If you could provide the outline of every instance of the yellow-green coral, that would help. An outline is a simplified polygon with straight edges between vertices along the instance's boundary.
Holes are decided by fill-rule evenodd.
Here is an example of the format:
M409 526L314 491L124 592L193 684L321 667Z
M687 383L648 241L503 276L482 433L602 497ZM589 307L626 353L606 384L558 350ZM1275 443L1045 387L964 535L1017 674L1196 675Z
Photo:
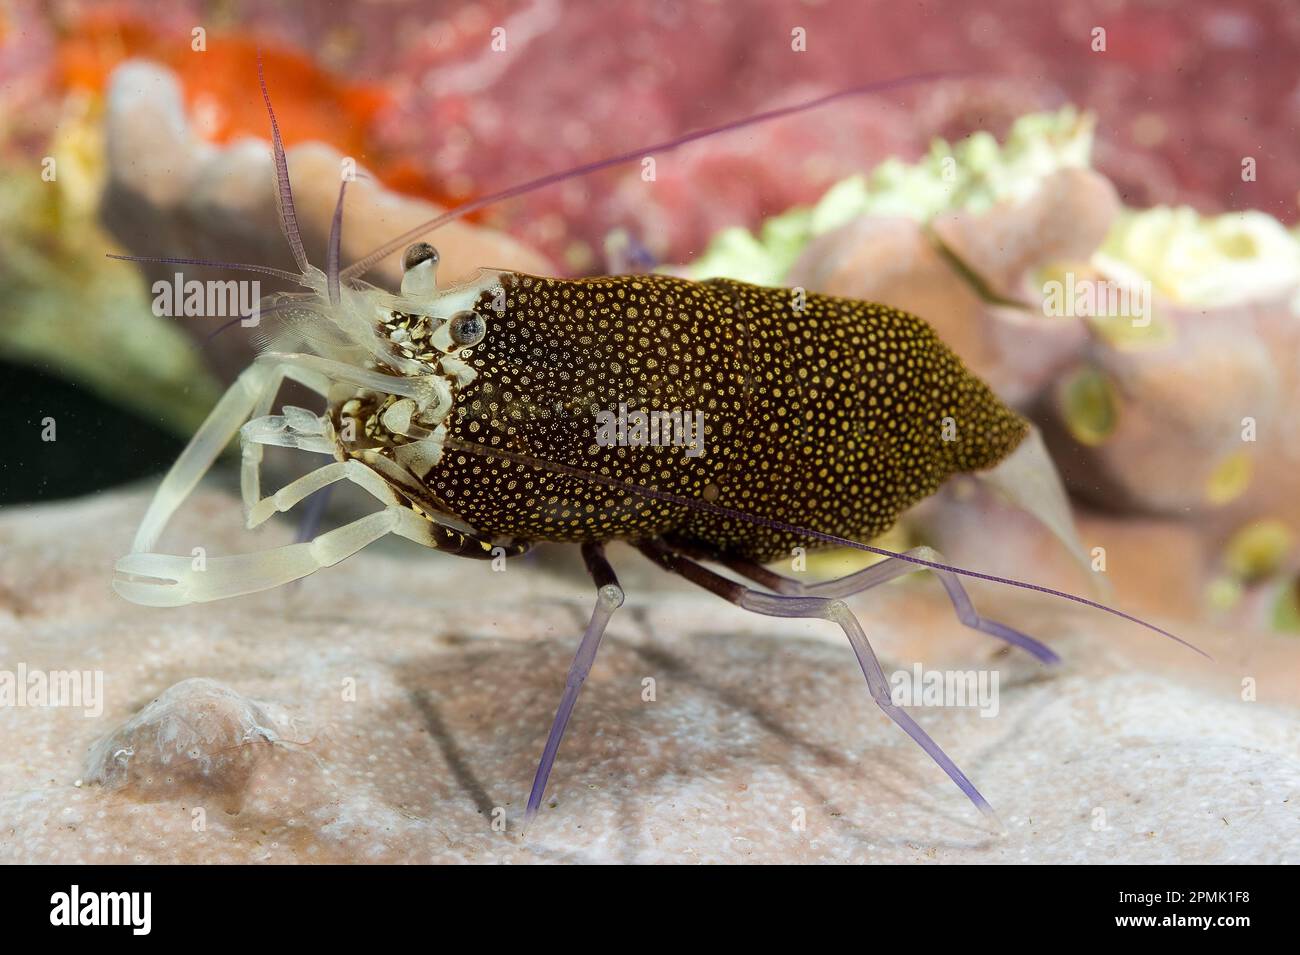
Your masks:
M1151 281L1158 293L1175 302L1193 305L1221 306L1278 293L1289 293L1300 287L1300 238L1267 213L1252 210L1205 217L1189 207L1158 207L1140 211L1125 210L1093 260L1111 277L1138 277Z
M144 284L135 267L104 258L115 247L95 220L103 178L99 126L86 103L71 100L49 152L55 162L52 178L42 177L43 166L30 157L6 154L0 161L0 283L0 353L11 359L41 366L70 379L83 382L106 397L183 433L192 431L215 401L220 389L183 332L152 312Z
M1044 178L1063 168L1089 167L1094 125L1092 117L1068 106L1055 113L1029 114L1016 121L1004 146L982 131L952 146L940 140L915 164L891 157L867 175L856 175L836 183L812 207L797 207L765 221L756 235L741 227L721 231L685 273L692 278L725 277L778 286L811 239L862 216L903 217L924 222L950 209L979 213L999 202L1023 200L1033 194ZM1203 217L1191 208L1159 206L1146 210L1124 210L1091 263L1101 277L1132 285L1149 280L1160 296L1176 303L1213 306L1293 292L1292 310L1300 312L1300 231L1290 232L1274 217L1256 210ZM1167 330L1153 324L1120 330L1127 344L1158 344L1167 338Z
M1082 444L1093 446L1103 444L1117 428L1120 411L1120 400L1110 379L1103 370L1084 366L1062 381L1058 387L1058 400L1063 418L1072 436Z
M1274 574L1281 566L1295 545L1295 536L1289 527L1282 521L1275 519L1261 519L1250 523L1239 529L1228 542L1224 554L1224 562L1227 569L1233 576L1246 581L1256 581Z
M1300 580L1292 580L1280 592L1273 609L1272 625L1274 630L1287 633L1300 633Z
M1056 113L1032 114L1018 119L1002 147L991 134L981 131L954 145L936 139L928 154L913 164L891 157L866 176L856 175L834 184L813 207L797 207L765 221L757 235L737 226L720 232L686 272L691 278L730 277L759 284L778 285L809 241L863 215L912 218L922 222L952 208L980 212L1001 201L1028 198L1043 178L1062 168L1088 166L1092 143L1093 119L1069 106Z

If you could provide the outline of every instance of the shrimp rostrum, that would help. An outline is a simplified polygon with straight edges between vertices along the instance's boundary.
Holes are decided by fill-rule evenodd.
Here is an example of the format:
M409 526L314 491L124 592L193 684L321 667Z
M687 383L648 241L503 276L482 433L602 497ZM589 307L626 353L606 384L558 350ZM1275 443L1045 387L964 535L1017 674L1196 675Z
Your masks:
M176 606L267 590L332 566L389 533L459 557L516 556L538 541L578 543L598 596L571 668L526 807L530 818L540 806L559 744L608 622L625 598L603 548L609 541L626 541L664 569L742 608L769 616L826 619L843 629L878 706L918 743L980 809L989 807L970 780L892 697L884 672L846 598L918 569L936 572L961 622L1052 664L1058 657L1038 640L977 614L959 578L975 577L1051 594L1143 622L1082 597L950 565L929 547L896 554L865 543L956 473L996 473L1026 456L1047 461L1036 432L964 366L922 319L883 305L721 279L696 282L659 274L562 279L486 269L468 283L440 289L434 246L413 240L448 220L494 200L699 138L710 130L541 179L450 211L345 269L338 263L346 182L341 185L324 271L308 264L298 232L280 133L270 113L281 222L302 274L249 266L289 278L307 290L266 299L260 311L277 328L271 343L229 388L159 486L113 585L124 598L150 606ZM242 445L241 490L250 529L335 482L352 481L378 500L375 512L306 541L247 555L213 557L198 571L189 558L152 552L165 525L237 432ZM887 559L841 579L808 585L765 566L807 546L844 546L873 552ZM286 446L331 459L266 497L259 476L265 445ZM406 244L400 293L390 293L360 281L360 274ZM325 412L275 404L286 379L319 394ZM723 127L767 120L830 100L825 98Z

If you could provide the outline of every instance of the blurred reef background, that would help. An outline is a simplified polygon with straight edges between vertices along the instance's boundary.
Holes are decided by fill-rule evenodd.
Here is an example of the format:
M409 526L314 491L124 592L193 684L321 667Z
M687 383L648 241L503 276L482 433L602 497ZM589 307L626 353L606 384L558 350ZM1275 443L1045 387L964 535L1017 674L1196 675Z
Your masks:
M0 501L73 497L162 470L255 348L242 328L210 340L212 321L154 317L148 287L175 270L110 261L105 252L198 256L287 267L291 262L272 213L265 116L255 76L259 48L287 144L310 258L320 261L340 160L354 159L363 175L350 199L346 254L356 256L440 209L554 170L860 82L939 69L967 73L698 142L659 159L652 183L635 164L506 202L436 235L448 278L488 265L574 275L661 267L697 277L721 275L884 301L924 315L979 373L1042 428L1076 504L1085 542L1101 540L1121 563L1137 604L1289 630L1299 629L1300 495L1293 494L1300 457L1300 69L1300 12L1287 0L1047 6L1032 0L953 6L887 2L751 3L739 22L725 3L602 4L548 0L514 3L0 3L0 349L7 401L23 418L19 453L0 468ZM994 521L969 489L956 488L921 507L901 533L1005 570L1032 563L1018 525ZM1044 288L1065 279L1152 286L1151 321L1044 314ZM77 448L39 444L46 416L78 434ZM505 28L506 50L491 49L494 27ZM807 51L792 49L792 30L804 30ZM395 277L390 261L371 280Z

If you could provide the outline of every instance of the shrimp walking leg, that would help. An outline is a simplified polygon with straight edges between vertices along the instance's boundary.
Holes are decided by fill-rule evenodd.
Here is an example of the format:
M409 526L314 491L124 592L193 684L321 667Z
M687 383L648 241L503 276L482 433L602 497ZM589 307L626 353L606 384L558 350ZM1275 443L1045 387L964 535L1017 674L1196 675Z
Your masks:
M827 619L839 625L848 639L866 679L871 696L878 706L918 744L944 771L981 812L992 815L992 808L965 774L903 708L893 702L887 679L857 619L842 600L829 597L762 593L724 577L675 552L663 541L649 541L638 545L643 553L664 568L745 609L768 616L808 619Z
M583 546L583 554L588 570L597 586L597 597L591 618L567 675L564 692L552 724L535 777L527 804L525 819L530 822L539 809L558 749L581 689L594 662L602 637L613 614L624 602L624 594L613 570L604 555L602 544L586 542Z
M171 517L208 471L217 457L251 416L272 404L281 384L286 378L300 383L325 396L331 382L342 382L408 396L424 396L420 384L412 379L401 379L309 355L278 353L265 353L240 375L218 402L161 483L139 527L132 548L134 552L148 551L153 547ZM242 482L246 501L250 504L258 498L257 464L260 460L260 448L245 457Z
M752 562L732 559L719 559L720 563L764 587L783 595L816 596L843 599L873 588L910 573L929 570L939 578L959 620L964 625L1023 649L1044 663L1055 664L1060 662L1060 656L1043 643L1011 627L983 617L976 610L967 592L957 575L938 568L919 566L915 563L898 558L889 558L870 567L836 579L816 584L808 584L780 575ZM946 563L942 554L926 545L906 551L906 556L934 563Z

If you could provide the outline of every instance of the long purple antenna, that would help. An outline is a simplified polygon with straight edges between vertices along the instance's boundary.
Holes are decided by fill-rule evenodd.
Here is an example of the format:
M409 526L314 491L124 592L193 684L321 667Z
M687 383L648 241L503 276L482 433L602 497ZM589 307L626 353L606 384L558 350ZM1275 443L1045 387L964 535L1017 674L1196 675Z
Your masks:
M257 55L258 76L262 94L271 124L274 161L277 185L276 198L283 232L290 246L299 269L305 273L309 265L300 234L282 139L265 80L260 50Z
M347 179L342 179L332 223L327 254L327 264L326 268L328 296L331 304L337 306L340 302L340 256L341 234Z
M648 154L668 152L695 141L726 132L771 121L801 112L811 110L843 98L868 94L930 81L967 75L964 71L931 71L857 85L786 107L777 108L682 135L666 141L549 174L460 205L410 230L349 266L342 273L343 278L355 278L365 273L381 260L416 239L452 221L501 201L534 191L562 181L641 159Z
M699 499L687 497L621 481L575 467L448 436L444 443L444 448L461 450L489 458L496 457L509 461L587 480L648 497L724 516L788 533L802 535L828 543L876 554L959 575L1054 596L1114 615L1164 636L1192 650L1207 659L1213 659L1209 654L1172 633L1128 613L1093 600L1045 586L932 561L874 546L836 535L741 511Z

